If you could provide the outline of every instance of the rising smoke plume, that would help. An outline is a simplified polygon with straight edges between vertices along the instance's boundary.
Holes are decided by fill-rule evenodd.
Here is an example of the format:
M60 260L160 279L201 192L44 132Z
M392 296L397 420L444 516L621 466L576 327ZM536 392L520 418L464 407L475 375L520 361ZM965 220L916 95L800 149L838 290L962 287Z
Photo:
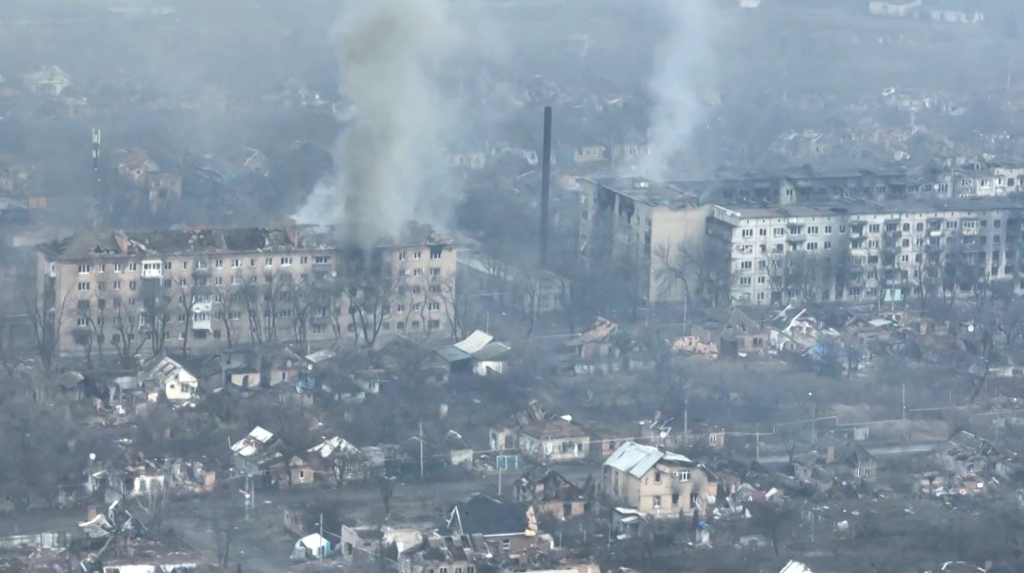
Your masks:
M652 101L647 136L650 152L643 169L645 177L662 181L672 176L672 167L682 153L686 151L694 131L706 119L707 107L705 86L712 85L711 75L714 70L712 40L718 19L709 0L662 0L662 9L664 16L662 23L666 26L665 37L656 48L652 79L648 87Z
M405 223L413 219L430 221L430 207L445 201L444 193L427 190L429 175L439 164L439 153L448 116L440 94L438 73L453 54L457 32L449 19L445 0L349 0L333 34L341 63L341 95L353 103L355 120L346 127L336 146L334 157L338 173L331 179L319 183L296 217L301 222L338 225L348 243L364 247L397 234Z

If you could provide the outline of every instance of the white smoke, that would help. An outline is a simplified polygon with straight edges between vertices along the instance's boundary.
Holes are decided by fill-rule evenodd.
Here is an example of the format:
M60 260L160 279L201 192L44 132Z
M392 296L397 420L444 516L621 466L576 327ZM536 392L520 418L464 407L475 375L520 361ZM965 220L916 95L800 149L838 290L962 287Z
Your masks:
M449 116L440 94L438 72L450 60L458 40L457 31L449 18L445 0L349 0L333 34L341 63L341 94L351 102L355 111L354 121L348 125L336 145L334 157L338 172L334 178L320 182L295 217L301 222L338 225L349 243L364 246L396 235L407 221L429 219L430 215L445 212L437 205L451 200L453 193L428 192L427 181L440 162L439 153Z
M712 43L714 29L718 29L718 19L710 0L663 0L664 24L667 28L667 37L656 47L653 74L648 87L652 100L647 137L650 153L642 167L645 177L656 180L663 180L671 176L672 169L681 154L686 151L694 131L707 117L706 86L712 85L714 67Z

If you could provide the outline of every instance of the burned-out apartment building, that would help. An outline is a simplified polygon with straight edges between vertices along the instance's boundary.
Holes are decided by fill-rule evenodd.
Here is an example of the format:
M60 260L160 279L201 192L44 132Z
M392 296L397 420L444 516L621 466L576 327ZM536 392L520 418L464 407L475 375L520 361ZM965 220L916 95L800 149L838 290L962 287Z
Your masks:
M978 284L1001 282L1020 291L1019 264L1023 202L1015 195L1003 197L944 197L940 184L902 176L867 173L843 176L753 178L736 181L655 183L640 179L610 179L582 182L580 250L588 265L613 264L633 270L630 291L643 304L680 303L688 293L714 296L717 300L763 305L791 300L839 300L900 302L914 295L944 293L955 295L972 292ZM1002 185L1017 184L1016 175L1003 173Z
M1024 202L1011 198L893 200L887 202L853 201L776 207L713 207L707 222L707 243L723 266L731 301L764 305L789 300L837 300L897 302L916 296L946 293L952 296L969 293L982 284L1002 284L1020 291L1020 255L1024 214Z
M866 199L875 200L907 197L929 189L929 185L901 173L889 174L866 172L821 175L805 169L792 172L710 180L657 183L640 178L581 179L579 249L585 262L591 266L603 264L624 265L633 270L628 288L637 300L649 305L661 303L680 303L686 298L686 288L691 295L702 289L696 268L702 266L706 257L705 227L713 204L791 205L832 200ZM673 281L665 271L666 266L684 269ZM705 271L704 282L710 282L712 278Z
M395 333L427 335L442 328L456 272L456 252L451 240L426 228L412 227L398 240L366 250L343 248L330 231L287 223L278 228L198 229L159 231L84 231L39 247L36 294L55 335L57 355L96 352L103 346L125 359L176 348L197 350L217 348L228 343L312 342L354 337L362 343Z
M1024 192L1024 168L1016 166L1004 165L989 165L978 162L971 162L967 164L949 169L937 176L937 180L934 187L939 196L965 198L972 197L1000 196Z

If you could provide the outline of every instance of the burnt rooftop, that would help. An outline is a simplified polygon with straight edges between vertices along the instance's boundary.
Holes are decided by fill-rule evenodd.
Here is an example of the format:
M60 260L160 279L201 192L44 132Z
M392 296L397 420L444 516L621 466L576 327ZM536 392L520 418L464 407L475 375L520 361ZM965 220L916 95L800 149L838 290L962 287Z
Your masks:
M597 179L594 183L615 193L629 198L638 202L654 206L664 206L675 209L689 207L700 203L698 196L669 183L659 183L636 177L614 177Z
M306 225L287 224L276 228L185 229L124 231L108 230L82 230L72 235L42 245L41 250L52 258L69 259L80 259L96 257L127 256L208 255L222 253L241 253L286 252L298 249L311 250L329 250L338 248L340 238L333 229ZM452 240L426 225L412 224L407 227L400 238L380 246L452 245Z
M267 252L292 250L298 248L314 249L328 247L317 240L312 228L294 226L285 228L195 229L144 231L106 231L82 230L71 236L56 240L42 246L43 251L52 256L68 259L86 258L96 256L153 256L187 254L207 254L237 252Z
M403 229L397 238L384 241L378 246L391 246L395 247L410 246L435 246L450 245L454 244L454 240L450 237L433 229L430 225L414 222L410 222Z

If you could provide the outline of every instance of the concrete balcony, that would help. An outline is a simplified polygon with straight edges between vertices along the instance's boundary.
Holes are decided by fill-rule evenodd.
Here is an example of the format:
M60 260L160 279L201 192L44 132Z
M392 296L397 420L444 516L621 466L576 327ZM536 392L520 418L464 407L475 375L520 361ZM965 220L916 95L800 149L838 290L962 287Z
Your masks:
M162 278L163 263L159 260L142 260L142 267L141 276L143 279Z

